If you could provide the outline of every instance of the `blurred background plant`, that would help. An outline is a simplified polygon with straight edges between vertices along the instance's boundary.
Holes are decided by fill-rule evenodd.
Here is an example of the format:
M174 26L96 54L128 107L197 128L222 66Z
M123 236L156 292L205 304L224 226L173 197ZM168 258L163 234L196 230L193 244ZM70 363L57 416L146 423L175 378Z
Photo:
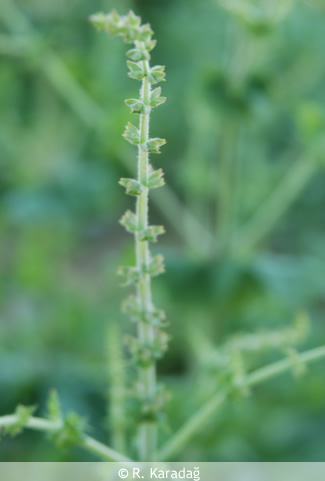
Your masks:
M169 185L152 193L151 222L166 225L167 233L158 246L165 256L167 273L154 283L155 299L168 312L172 340L168 354L159 365L160 376L173 392L160 442L164 442L210 394L219 380L218 367L224 362L242 369L241 358L231 356L234 350L249 354L248 368L282 357L269 339L301 339L301 323L289 328L300 309L308 310L312 326L303 347L325 343L324 311L325 225L324 155L324 46L325 3L320 0L273 2L256 2L180 0L159 2L116 0L75 1L2 0L0 12L1 192L0 224L1 246L1 328L0 359L1 413L11 412L16 403L44 405L50 387L59 390L64 410L73 410L86 417L94 435L123 449L123 431L132 432L134 427L120 407L125 396L124 353L117 348L129 325L119 306L124 294L115 275L117 266L133 259L133 244L117 221L130 205L117 181L135 169L132 149L120 138L130 114L122 99L134 96L134 83L126 75L124 45L95 32L86 19L92 12L117 8L123 14L131 8L152 25L159 42L152 59L167 66L168 81L163 88L168 101L154 116L154 130L169 141L159 159ZM324 363L312 365L304 379L296 381L281 377L256 389L256 395L234 396L179 456L177 460L266 461L325 461ZM1 461L88 460L79 450L59 451L37 434L28 432L13 440L6 438L0 445ZM265 343L263 332L274 332ZM192 390L196 380L201 388Z

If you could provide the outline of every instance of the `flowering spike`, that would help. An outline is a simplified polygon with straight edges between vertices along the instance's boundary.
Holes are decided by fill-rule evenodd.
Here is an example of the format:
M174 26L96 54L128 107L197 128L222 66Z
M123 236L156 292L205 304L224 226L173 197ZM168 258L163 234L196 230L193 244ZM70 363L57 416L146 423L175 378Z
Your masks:
M132 47L127 53L128 76L141 82L140 99L131 98L125 101L131 112L139 115L139 126L128 123L123 136L130 143L138 146L138 179L121 179L120 183L126 190L127 194L137 196L136 212L127 211L120 222L126 229L134 235L136 246L136 266L120 267L118 273L124 277L124 285L135 284L136 295L128 299L123 308L130 316L132 321L138 322L141 338L130 341L129 346L131 353L139 368L139 383L141 393L137 392L140 409L141 439L139 456L140 460L153 461L155 450L155 435L152 437L152 427L148 425L148 420L156 424L166 396L161 394L155 380L155 363L163 354L167 347L168 336L160 330L166 325L164 312L156 308L152 302L151 285L151 278L164 272L163 258L160 254L152 258L149 249L149 242L155 242L164 231L163 226L149 226L148 221L148 190L164 185L162 169L154 171L149 162L149 153L160 153L160 148L167 141L159 138L149 138L150 110L165 102L166 98L161 96L161 88L151 89L153 85L165 80L165 66L150 66L150 51L156 46L156 41L152 39L153 32L149 24L141 24L141 19L132 12L125 16L120 16L115 11L108 15L98 14L91 17L91 21L100 29L114 35L122 36L126 43L133 43Z
M137 181L133 179L127 178L121 178L119 182L119 184L126 188L126 194L134 196L142 195L141 194L143 191L143 186Z

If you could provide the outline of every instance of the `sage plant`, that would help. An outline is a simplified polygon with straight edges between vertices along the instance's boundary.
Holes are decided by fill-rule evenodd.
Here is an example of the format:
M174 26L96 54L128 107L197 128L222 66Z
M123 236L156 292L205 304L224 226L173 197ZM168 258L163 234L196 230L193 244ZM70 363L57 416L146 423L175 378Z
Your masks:
M148 209L149 191L164 185L162 169L154 170L149 162L149 154L160 154L160 148L166 141L160 138L150 138L149 133L151 110L165 102L166 98L161 96L161 87L153 88L151 87L165 80L164 66L150 66L150 52L156 46L156 41L152 39L153 32L149 24L141 24L141 18L136 16L131 11L125 16L119 16L114 10L110 15L98 14L91 17L91 21L100 29L112 35L122 36L125 42L134 45L127 53L128 77L141 82L139 97L125 100L126 104L138 119L137 126L129 121L123 135L125 139L137 148L137 179L121 178L120 183L126 190L126 194L136 197L136 212L128 210L120 221L127 231L134 235L136 266L120 267L118 273L124 277L124 285L135 285L136 295L129 296L124 305L124 309L137 324L137 338L129 337L130 351L138 367L139 375L136 392L139 424L138 440L139 460L154 461L157 442L157 423L162 401L164 396L157 387L156 376L156 360L160 358L167 347L167 336L162 329L165 317L164 312L156 308L152 300L151 285L151 278L164 272L163 259L161 255L152 256L148 244L157 241L157 236L165 232L162 226L148 225Z

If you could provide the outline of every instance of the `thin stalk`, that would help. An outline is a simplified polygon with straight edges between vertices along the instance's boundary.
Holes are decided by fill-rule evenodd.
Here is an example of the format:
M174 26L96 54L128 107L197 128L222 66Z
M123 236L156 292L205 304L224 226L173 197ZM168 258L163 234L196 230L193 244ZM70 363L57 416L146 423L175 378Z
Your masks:
M137 296L141 311L149 316L152 311L151 278L148 272L150 257L148 241L140 240L140 232L148 229L148 209L149 191L148 187L144 187L141 194L137 197L137 205L136 210L138 225L138 232L135 233L136 255L136 264L141 276L137 288ZM138 181L143 186L148 186L149 160L148 152L141 149L141 144L147 143L149 139L150 101L151 84L145 76L142 81L142 86L140 92L140 99L144 105L148 107L145 114L140 115L140 139L141 143L138 148ZM142 422L139 427L139 452L140 460L149 462L154 460L156 451L157 437L157 428L155 422ZM139 367L141 384L140 389L143 389L143 393L145 400L150 400L155 396L156 390L156 367L154 362L149 367ZM155 337L155 331L153 326L147 322L138 322L138 335L141 342L145 345L152 345ZM143 65L146 72L150 69L148 61L144 61Z
M211 418L215 413L224 403L228 399L229 395L235 388L229 388L217 393L198 410L159 451L157 455L158 461L170 460L174 456L194 437ZM279 375L289 370L293 367L293 361L290 357L271 364L252 372L245 377L243 381L243 387L252 387ZM325 358L325 345L317 348L307 351L296 356L295 363L300 363L304 364Z
M236 252L246 253L252 249L270 233L274 226L288 210L294 201L301 193L318 169L317 161L315 158L315 152L307 157L303 157L298 161L294 167L291 166L277 187L273 191L269 198L265 201L250 220L241 228L233 239L233 247Z
M103 460L117 462L128 462L133 461L122 455L116 451L87 435L84 435L82 440L80 441L79 445L88 451L91 452ZM25 426L26 428L38 431L52 433L58 430L62 425L62 421L53 421L37 417L30 417ZM19 422L18 417L14 414L3 416L0 417L0 428L13 426Z
M109 381L108 398L108 425L111 435L111 443L113 448L122 453L127 452L126 437L126 425L125 402L126 386L125 365L123 357L121 335L119 327L115 321L108 326L107 351L108 381Z

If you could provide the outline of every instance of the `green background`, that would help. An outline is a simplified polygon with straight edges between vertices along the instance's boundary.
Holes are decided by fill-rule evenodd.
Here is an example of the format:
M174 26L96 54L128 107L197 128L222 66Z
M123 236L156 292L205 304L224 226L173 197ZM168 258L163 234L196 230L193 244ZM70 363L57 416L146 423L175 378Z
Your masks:
M115 273L119 265L134 261L133 242L117 221L134 202L118 184L119 177L131 177L136 168L136 151L120 137L126 123L132 119L123 99L136 97L139 84L127 77L125 53L127 46L119 40L97 32L86 19L90 14L115 8L124 15L130 8L152 25L159 43L151 55L153 63L166 65L167 82L161 86L168 101L152 113L152 135L168 139L161 155L152 158L153 165L164 169L167 186L152 193L150 221L165 225L167 232L152 249L165 255L167 273L153 282L156 304L166 310L172 339L168 353L159 364L160 377L173 394L160 433L162 443L218 388L219 371L205 360L231 335L290 326L298 311L307 310L312 330L301 349L325 343L325 248L325 146L324 142L325 4L323 0L296 1L278 22L251 15L249 1L238 2L247 7L241 16L212 0L117 1L83 0L2 0L0 10L0 148L1 152L0 199L0 414L10 413L18 403L37 405L43 411L50 388L58 389L65 412L72 410L87 418L91 434L106 442L112 442L112 420L106 414L112 403L109 392L115 392L114 379L122 383L118 341L134 328L119 308L125 294ZM325 386L323 362L310 366L304 377L297 379L289 373L258 387L248 396L235 395L175 460L220 461L325 461ZM72 461L93 459L78 449L60 451L38 433L27 432L16 438L5 437L0 444L1 461ZM248 361L249 370L284 356L280 350L260 354ZM130 414L125 414L125 426L132 438L133 429ZM128 386L135 372L126 359ZM262 10L269 2L257 2Z

